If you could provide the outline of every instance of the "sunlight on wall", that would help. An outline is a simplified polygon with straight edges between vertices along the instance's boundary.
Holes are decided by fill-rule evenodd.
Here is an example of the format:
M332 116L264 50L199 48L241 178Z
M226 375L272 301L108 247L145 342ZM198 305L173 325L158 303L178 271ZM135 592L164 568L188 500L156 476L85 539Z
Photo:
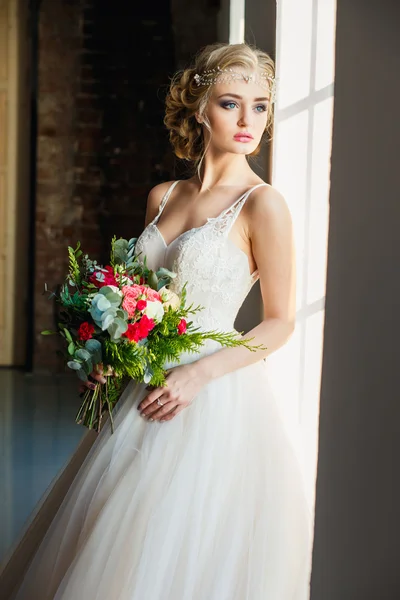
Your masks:
M244 43L245 18L245 0L231 0L229 7L230 12L229 35L229 43L231 44Z
M329 205L330 165L333 106L334 55L336 0L280 0L277 6L277 99L275 115L273 169L273 184L285 197L292 214L297 256L297 301L296 330L289 343L268 359L272 385L280 405L285 422L293 438L303 470L310 506L314 506L317 456L320 383L322 359Z

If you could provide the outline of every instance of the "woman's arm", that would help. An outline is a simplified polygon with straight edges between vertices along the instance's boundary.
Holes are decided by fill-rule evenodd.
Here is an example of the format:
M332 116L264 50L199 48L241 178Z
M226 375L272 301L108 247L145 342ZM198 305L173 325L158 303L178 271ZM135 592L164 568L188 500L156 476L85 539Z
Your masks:
M252 345L262 344L268 350L251 352L243 347L224 348L193 363L193 367L198 370L202 378L208 381L219 377L227 373L254 363L267 356L285 344L292 334L295 325L296 295L295 255L291 215L284 197L273 187L261 187L249 197L246 215L248 219L248 228L254 257L259 271L261 292L264 310L264 320L246 334L245 338L253 338Z

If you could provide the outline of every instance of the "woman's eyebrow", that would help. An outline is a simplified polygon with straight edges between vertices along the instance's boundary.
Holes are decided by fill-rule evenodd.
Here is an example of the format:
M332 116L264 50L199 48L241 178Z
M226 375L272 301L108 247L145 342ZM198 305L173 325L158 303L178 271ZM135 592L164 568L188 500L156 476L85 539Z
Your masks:
M243 98L242 96L232 93L228 93L225 93L219 96L218 95L218 99L224 96L229 96L242 100ZM254 98L254 101L258 102L259 101L267 101L270 99L267 97L261 97L257 98Z

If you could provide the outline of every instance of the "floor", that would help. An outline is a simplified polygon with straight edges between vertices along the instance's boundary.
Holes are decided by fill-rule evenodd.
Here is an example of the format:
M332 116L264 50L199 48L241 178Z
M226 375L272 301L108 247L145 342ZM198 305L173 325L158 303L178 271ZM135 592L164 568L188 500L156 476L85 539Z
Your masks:
M20 371L0 368L0 562L13 546L35 510L43 500L51 483L67 463L86 431L84 427L75 424L75 415L79 407L80 399L77 392L78 382L76 377L68 375L47 376L26 374Z

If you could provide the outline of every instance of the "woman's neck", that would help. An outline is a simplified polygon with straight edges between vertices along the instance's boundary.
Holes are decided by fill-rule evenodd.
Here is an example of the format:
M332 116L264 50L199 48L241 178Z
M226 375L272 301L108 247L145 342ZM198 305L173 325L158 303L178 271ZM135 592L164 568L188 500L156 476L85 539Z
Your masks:
M243 182L247 179L252 180L256 177L254 173L249 166L245 155L237 155L225 153L217 157L213 157L206 155L201 166L200 175L196 174L194 179L199 187L199 193L219 187L232 187L243 186Z

